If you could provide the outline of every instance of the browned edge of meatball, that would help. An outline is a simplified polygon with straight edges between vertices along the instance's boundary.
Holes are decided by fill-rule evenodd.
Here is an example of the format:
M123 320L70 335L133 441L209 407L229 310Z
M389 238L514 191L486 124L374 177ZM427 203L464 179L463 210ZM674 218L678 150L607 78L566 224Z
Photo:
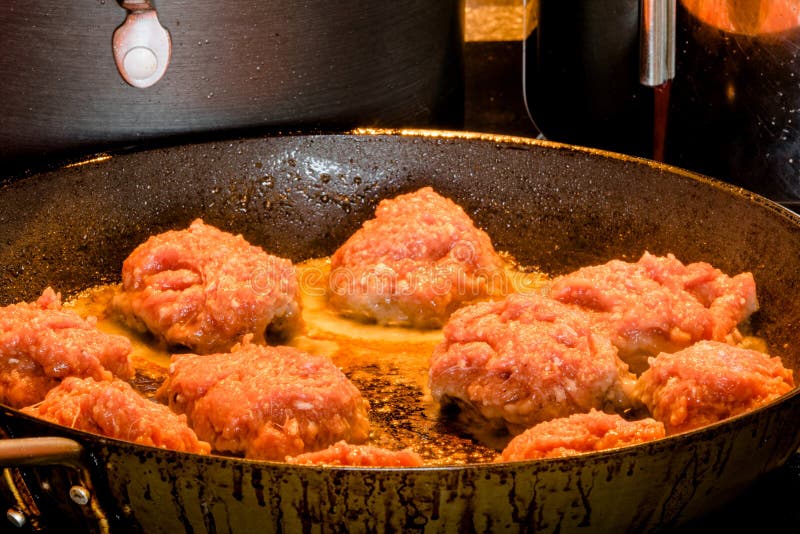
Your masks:
M157 398L167 403L174 412L186 414L190 425L202 439L210 442L215 450L225 453L241 454L250 459L281 460L288 456L321 449L342 440L354 443L364 443L369 437L368 403L354 385L328 357L310 354L292 347L257 345L247 340L231 352L207 355L180 354L172 357L168 378L157 392Z
M410 449L394 450L368 445L352 445L340 440L328 448L295 456L288 456L285 461L290 464L309 465L348 466L367 467L421 467L424 463L422 457Z
M146 399L134 390L128 383L121 380L105 381L96 381L91 378L84 379L68 377L48 393L43 401L33 406L21 409L25 413L64 426L134 443L178 451L208 454L211 448L209 443L199 440L195 433L187 424L185 416L175 414L165 406Z
M634 394L647 406L654 418L664 423L668 434L674 434L702 427L754 409L770 402L793 389L794 385L793 371L784 367L779 357L772 357L764 353L715 341L701 341L683 350L673 353L662 353L650 360L650 368L640 376L634 389Z
M243 236L230 234L196 219L187 229L169 231L152 236L133 250L123 263L121 291L112 301L112 307L131 327L150 333L169 347L184 347L195 353L211 353L225 351L249 334L261 342L269 335L290 334L301 326L300 288L295 269L290 260L271 255L246 241Z
M83 318L75 312L62 307L61 296L48 286L35 302L13 304L0 308L0 402L16 408L33 404L42 400L48 391L68 376L89 377L99 380L110 380L115 376L124 379L132 378L135 372L131 359L132 344L123 336L108 334L99 330L95 317Z
M430 187L423 187L417 191L382 200L377 206L374 218L367 221L332 255L328 294L329 305L346 316L383 325L408 326L419 328L437 328L442 326L452 312L466 302L505 294L511 289L504 271L505 262L495 250L488 234L477 228L464 210L453 201L438 194Z
M629 421L618 414L610 414L592 409L589 413L577 414L540 423L513 438L497 458L498 462L518 461L547 458L557 458L644 443L665 437L665 429L663 424L651 418Z
M585 313L579 308L537 295L512 294L500 301L485 302L465 307L454 313L444 328L444 339L433 351L428 382L434 399L441 402L457 399L460 405L470 407L490 424L503 424L514 435L540 422L596 408L622 412L634 405L629 393L636 380L607 337L594 334Z
M742 273L731 277L706 262L696 262L685 265L672 254L657 256L645 252L637 262L631 263L616 259L601 265L589 266L556 278L551 284L549 296L562 302L579 305L594 313L596 330L605 332L620 351L620 355L638 375L647 368L647 357L663 352L676 352L700 340L711 339L735 343L742 337L737 327L758 309L755 281L751 273Z

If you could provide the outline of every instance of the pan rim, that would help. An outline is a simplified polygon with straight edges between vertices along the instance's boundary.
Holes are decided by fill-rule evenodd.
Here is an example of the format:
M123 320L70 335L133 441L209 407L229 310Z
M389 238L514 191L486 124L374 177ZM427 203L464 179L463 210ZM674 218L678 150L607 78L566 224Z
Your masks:
M358 466L327 464L294 464L283 461L246 458L216 453L205 454L164 448L151 445L137 443L69 427L36 417L0 403L0 410L40 427L52 428L55 436L13 436L18 437L66 437L73 440L72 434L88 437L92 443L105 447L113 447L117 449L131 449L141 453L148 452L166 457L173 456L177 458L191 457L194 462L224 464L229 462L259 468L319 471L368 473L373 472L389 473L430 472L458 472L466 469L477 470L510 469L517 467L546 471L581 461L617 461L626 457L647 456L662 453L682 443L689 443L696 440L707 441L719 434L725 434L739 421L759 417L761 412L771 410L774 405L783 404L800 395L800 387L796 386L793 390L772 401L753 410L691 430L642 443L594 451L590 451L568 456L508 461L469 462L458 464L426 464L419 466ZM800 432L795 440L800 447Z
M750 191L692 171L647 159L594 148L525 137L480 132L427 129L406 129L358 128L348 132L328 133L294 132L204 141L196 143L183 143L179 146L224 144L240 141L286 137L329 138L334 137L345 138L349 137L372 138L381 137L432 138L444 141L459 140L489 142L522 147L531 146L585 153L610 159L642 165L700 182L773 211L777 215L800 227L800 216L772 201ZM1 406L15 414L59 429L86 435L102 443L108 443L196 457L258 465L346 471L370 472L438 470L442 471L461 470L467 468L487 468L491 466L514 466L532 464L542 465L549 464L555 465L572 461L575 457L536 459L511 462L453 464L449 465L426 465L418 467L368 467L321 465L299 465L273 461L244 459L239 457L214 454L207 456L143 445L73 429L38 419L6 406ZM721 428L731 426L733 422L756 416L800 395L800 385L796 385L793 390L772 401L749 412L737 415L700 428L645 443L605 450L581 453L578 458L600 458L604 456L620 456L629 451L641 451L659 444L670 444L689 436L701 434L713 435ZM161 146L116 152L106 152L54 169L39 172L22 178L19 182L35 179L42 175L84 165L101 165L119 156L135 153L164 150L170 148ZM0 185L1 191L17 182ZM800 441L800 434L795 440Z

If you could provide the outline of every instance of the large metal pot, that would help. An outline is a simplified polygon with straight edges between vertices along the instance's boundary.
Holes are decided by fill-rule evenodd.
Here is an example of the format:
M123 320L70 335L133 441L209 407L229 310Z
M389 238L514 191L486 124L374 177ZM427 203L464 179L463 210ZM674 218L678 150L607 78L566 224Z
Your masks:
M684 261L708 261L727 272L753 271L762 307L754 319L755 328L787 366L800 370L800 302L793 293L800 268L800 218L755 195L675 168L603 152L518 138L426 132L361 132L356 134L270 137L191 145L111 156L13 182L0 189L0 304L34 298L48 283L68 294L99 282L118 280L121 262L131 249L152 233L187 225L196 216L294 260L330 254L369 216L378 200L428 184L460 203L493 238L498 249L510 251L520 262L555 274L613 258L636 258L645 250L658 254L673 252ZM8 437L52 436L69 439L33 443L51 448L46 455L27 448L5 465L53 463L57 467L28 466L6 472L30 529L54 525L92 531L174 532L329 531L646 531L672 527L726 503L764 473L784 464L800 443L800 390L795 391L761 409L699 430L642 445L570 458L512 463L399 469L310 467L173 452L107 439L41 422L4 407L0 412L0 422ZM19 449L20 442L5 441L5 447Z
M463 120L462 27L464 0L397 0L393 2L342 0L334 4L317 0L298 2L231 0L224 3L192 0L101 0L55 4L46 0L0 3L0 70L5 80L0 86L0 157L5 169L33 167L42 161L90 150L95 151L191 135L195 142L199 135L221 132L262 132L288 128L347 129L359 126L457 128ZM135 87L126 82L119 70L127 58L145 58L152 50L164 75L150 87Z

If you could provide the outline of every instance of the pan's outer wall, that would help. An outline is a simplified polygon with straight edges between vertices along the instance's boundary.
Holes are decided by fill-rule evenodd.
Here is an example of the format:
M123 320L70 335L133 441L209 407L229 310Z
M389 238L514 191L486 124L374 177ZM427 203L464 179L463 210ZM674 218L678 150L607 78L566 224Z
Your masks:
M378 200L428 184L460 203L494 239L498 248L513 253L521 263L556 273L618 257L634 260L645 250L658 254L673 252L684 261L707 260L727 272L753 271L762 307L756 324L787 364L798 370L798 306L792 295L800 266L799 220L778 207L731 188L669 168L583 150L501 138L422 137L387 135L277 137L185 146L124 155L15 182L0 191L0 304L35 298L48 283L67 295L101 281L117 281L122 259L151 233L186 226L195 217L237 233L273 252L298 260L329 254L371 214ZM115 530L151 532L347 531L420 530L565 531L638 531L673 525L720 505L761 474L785 462L800 441L796 431L780 427L782 421L800 420L800 396L796 391L775 404L703 430L636 447L571 459L508 464L403 470L313 468L187 455L102 439L35 421L5 409L1 421L12 436L55 434L76 438L86 446L97 503Z
M781 422L800 418L800 404L796 395L774 406L705 430L634 447L573 458L477 466L405 469L334 468L298 466L184 454L109 440L44 423L0 407L3 425L13 427L13 436L58 435L75 439L85 445L92 480L77 480L69 472L60 479L57 472L48 473L46 489L37 485L39 472L27 473L27 482L36 494L44 523L51 526L55 514L67 514L78 531L101 532L100 523L105 521L113 532L169 533L180 532L564 532L653 532L666 530L724 504L760 475L784 463L798 445L796 436L781 430ZM94 502L81 508L64 496L75 482L91 488Z

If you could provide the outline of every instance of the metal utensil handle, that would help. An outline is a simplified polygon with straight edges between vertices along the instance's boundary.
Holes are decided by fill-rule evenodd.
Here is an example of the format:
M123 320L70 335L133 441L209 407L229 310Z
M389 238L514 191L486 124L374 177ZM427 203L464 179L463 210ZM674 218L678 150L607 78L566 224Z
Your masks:
M676 0L641 0L640 5L640 82L645 86L656 87L661 85L675 77L676 27Z
M5 471L5 482L12 491L16 500L16 504L7 510L6 517L11 524L19 528L24 526L34 517L41 526L43 520L36 502L37 492L50 491L50 484L42 483L38 489L32 490L22 478L13 475L17 470L12 468L47 466L62 466L77 470L78 481L69 488L68 494L63 497L78 505L91 528L91 532L109 532L108 519L96 496L89 469L82 460L84 449L78 442L67 438L55 437L36 437L30 438L0 439L0 468L10 468Z
M37 465L62 465L80 467L83 448L78 442L67 438L55 437L37 437L33 438L0 439L0 467L15 467Z

